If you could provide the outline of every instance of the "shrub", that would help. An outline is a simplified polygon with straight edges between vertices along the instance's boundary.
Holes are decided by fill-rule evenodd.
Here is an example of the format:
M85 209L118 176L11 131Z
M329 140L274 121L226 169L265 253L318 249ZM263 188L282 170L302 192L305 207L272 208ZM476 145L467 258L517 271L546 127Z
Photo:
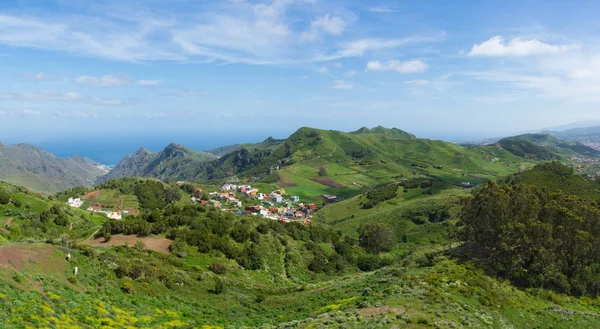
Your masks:
M121 290L125 293L132 294L134 291L134 287L131 283L127 282L126 282L122 284Z
M363 255L358 258L357 265L360 270L365 271L373 271L378 269L382 267L382 262L381 264L380 258L374 255Z
M13 199L11 200L14 206L18 208L20 208L22 205L21 201L17 199Z
M226 292L226 286L225 281L220 278L216 277L218 278L215 278L215 287L213 291L216 294L222 294Z
M213 263L208 266L208 269L212 272L216 274L224 274L227 272L227 268L223 265L218 263Z
M137 241L136 242L134 246L135 249L140 251L144 249L145 249L145 243L143 241L139 240Z
M396 242L396 237L393 228L386 224L382 223L372 223L361 226L359 230L359 237L360 245L369 252L374 253L378 253L391 250Z
M0 191L0 204L6 205L9 204L10 200L10 195L4 191Z

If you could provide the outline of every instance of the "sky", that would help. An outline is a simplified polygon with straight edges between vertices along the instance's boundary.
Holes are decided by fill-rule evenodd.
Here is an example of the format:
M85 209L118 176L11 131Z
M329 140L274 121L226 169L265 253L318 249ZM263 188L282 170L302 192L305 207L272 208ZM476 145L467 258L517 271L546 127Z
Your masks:
M302 126L349 131L365 126L397 127L423 137L450 140L500 136L578 122L600 120L600 23L597 19L600 1L373 1L283 0L261 1L239 0L202 1L114 0L4 0L0 2L0 142L9 143L27 142L59 150L63 156L82 150L113 150L120 154L144 145L159 148L173 141L201 149L232 143L259 141L269 136L283 138Z

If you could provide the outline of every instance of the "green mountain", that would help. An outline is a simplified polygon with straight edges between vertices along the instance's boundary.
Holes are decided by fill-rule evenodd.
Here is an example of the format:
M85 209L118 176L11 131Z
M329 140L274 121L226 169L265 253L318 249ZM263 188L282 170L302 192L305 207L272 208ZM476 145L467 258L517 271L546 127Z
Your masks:
M533 169L513 174L502 180L503 182L511 184L521 184L532 185L542 189L546 189L552 191L560 190L569 194L574 194L600 200L600 184L585 178L574 172L573 169L558 162L550 162L537 165Z
M228 145L205 151L206 152L214 155L220 157L232 152L242 149L242 148L251 151L258 149L265 150L272 150L277 148L282 145L286 140L276 139L269 137L262 142L256 143L240 144Z
M560 140L549 134L526 134L502 139L498 143L503 147L516 155L530 157L542 160L549 160L556 159L560 156L594 156L600 156L600 152L581 143L574 141L564 140Z
M512 173L524 162L535 160L518 157L505 150L488 147L465 147L447 142L416 138L410 134L395 128L389 129L381 127L363 128L351 133L302 127L283 141L270 138L261 143L228 148L235 150L211 161L193 161L179 156L177 161L163 151L162 155L143 154L145 160L134 161L130 158L124 159L107 177L136 176L193 181L235 179L252 182L275 183L290 193L308 201L322 202L324 194L331 194L344 198L354 196L378 185L403 180L432 177L445 184L459 186L465 182L475 185L493 178ZM122 175L121 167L133 168ZM145 164L138 169L132 162ZM191 154L190 149L186 151L180 153Z
M175 143L169 145L159 153L154 153L142 148L121 160L108 174L100 178L96 183L102 183L113 178L130 177L149 177L161 179L169 179L186 180L193 179L193 173L197 167L208 161L216 159L217 157L208 153L195 151Z
M77 186L91 186L99 176L107 173L107 168L90 159L75 156L67 158L59 158L51 153L47 152L40 148L26 144L18 144L7 146L0 143L0 180L19 184L35 191L47 193L51 193Z

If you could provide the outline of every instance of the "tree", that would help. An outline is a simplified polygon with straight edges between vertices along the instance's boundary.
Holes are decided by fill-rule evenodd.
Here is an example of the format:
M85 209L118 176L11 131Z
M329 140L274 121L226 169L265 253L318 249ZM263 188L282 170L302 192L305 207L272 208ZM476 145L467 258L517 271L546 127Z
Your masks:
M487 183L473 197L466 200L458 224L460 230L459 235L474 256L483 260L488 270L524 286L552 288L561 292L577 295L590 295L595 296L600 294L600 252L600 210L596 201L592 201L573 195L566 194L561 191L553 192L538 189L532 185Z
M386 224L382 223L371 223L362 226L359 230L359 243L368 252L376 254L391 250L396 243L396 237L393 228Z
M325 167L320 167L319 170L319 176L322 177L327 176L327 172Z

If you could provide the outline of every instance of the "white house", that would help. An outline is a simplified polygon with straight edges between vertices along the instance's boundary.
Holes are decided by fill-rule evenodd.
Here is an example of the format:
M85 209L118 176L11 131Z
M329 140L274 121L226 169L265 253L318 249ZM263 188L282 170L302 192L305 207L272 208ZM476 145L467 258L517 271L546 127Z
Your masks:
M235 191L237 188L237 186L232 184L226 184L222 185L221 189L224 191L228 191L233 190Z
M80 198L69 198L66 204L72 207L78 208L82 206L83 202Z
M274 202L279 203L283 202L283 197L281 195L274 193L270 195L271 198Z

